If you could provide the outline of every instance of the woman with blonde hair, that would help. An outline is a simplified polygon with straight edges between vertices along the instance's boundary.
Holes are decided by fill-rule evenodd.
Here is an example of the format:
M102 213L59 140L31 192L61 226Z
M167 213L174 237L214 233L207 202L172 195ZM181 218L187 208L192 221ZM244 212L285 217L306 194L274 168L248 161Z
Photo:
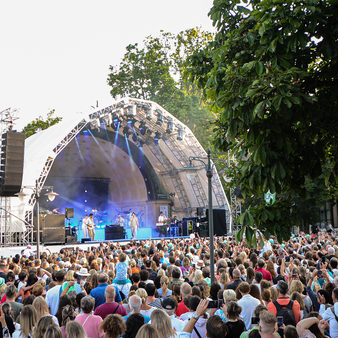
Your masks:
M304 303L304 317L305 319L306 315L310 313L313 305L311 299L308 295L304 295L303 293L304 291L304 287L303 283L299 280L292 280L289 290L289 294L293 294L294 292L298 292L301 296L302 299Z
M185 256L183 259L182 266L180 267L182 274L184 278L188 277L190 268L190 264L191 264L189 257Z
M118 314L111 314L106 317L102 323L101 322L100 328L104 333L104 338L119 338L126 330L126 325L122 317Z
M223 289L224 291L230 282L230 278L228 273L224 270L223 270L220 275L219 283L221 287L222 291Z
M175 331L172 327L171 320L168 314L162 310L158 309L157 309L152 312L151 317L151 324L158 332L160 337L163 338L169 338L175 336Z
M62 286L62 291L61 296L62 296L69 293L71 291L75 291L75 287L74 285L75 283L74 270L68 270L65 276L65 281Z
M305 304L303 300L302 295L298 292L296 291L292 293L290 299L294 301L296 300L299 303L300 307L301 316L300 320L304 319L305 317L305 312L304 314L305 308Z
M55 325L51 325L46 331L44 335L44 338L63 338L63 335L61 330L59 326Z
M165 270L161 268L160 268L157 273L157 277L160 277L165 276Z
M69 321L66 325L66 337L79 338L87 338L87 337L83 328L81 324L75 321Z
M162 298L169 297L171 294L172 296L172 291L168 288L169 284L169 278L166 276L162 276L160 280L161 288L157 290L160 297Z
M230 289L225 289L223 293L223 298L224 304L226 304L232 301L236 301L236 293L234 290ZM226 315L220 307L215 313L215 315L218 315L225 323L226 319Z
M11 337L16 338L28 338L32 336L33 330L34 327L37 321L37 316L35 308L31 305L27 305L22 308L20 315L20 329L16 330Z
M40 318L37 324L34 329L33 338L43 338L45 333L49 327L56 323L53 320L52 316L44 316Z
M146 316L150 317L152 312L157 308L148 305L147 303L147 299L148 295L145 289L141 288L140 288L136 290L136 295L140 297L142 301L140 313L144 316Z
M149 324L144 324L140 329L137 334L135 338L161 338L158 331L154 327Z
M192 281L194 285L198 284L198 282L202 280L202 271L200 270L196 270L192 273L191 277L191 281Z
M58 325L58 319L50 314L47 304L45 300L42 296L40 296L35 298L32 304L36 311L37 317L37 318L41 318L47 316L51 316L55 324Z

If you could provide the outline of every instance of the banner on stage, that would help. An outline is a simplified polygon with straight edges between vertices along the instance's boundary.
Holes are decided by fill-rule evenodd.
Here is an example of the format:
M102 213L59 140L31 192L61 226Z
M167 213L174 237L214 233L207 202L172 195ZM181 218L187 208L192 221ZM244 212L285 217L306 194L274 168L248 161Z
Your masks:
M160 206L160 213L163 212L163 213L167 218L168 216L168 206L166 205L162 205L164 206Z

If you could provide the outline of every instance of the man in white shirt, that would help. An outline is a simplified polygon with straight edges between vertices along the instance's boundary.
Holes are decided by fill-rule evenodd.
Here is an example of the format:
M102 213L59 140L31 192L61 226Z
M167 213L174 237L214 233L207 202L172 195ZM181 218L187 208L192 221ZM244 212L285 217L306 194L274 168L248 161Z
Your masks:
M55 277L56 281L56 285L51 289L47 291L45 300L50 310L50 314L54 316L57 312L59 305L60 298L62 291L62 285L64 281L65 273L61 270L56 272Z
M322 316L324 320L326 320L329 324L330 330L329 328L330 337L338 337L338 288L335 288L332 292L332 298L334 303L333 307L330 307L325 310L325 305L322 298L324 298L325 297L319 295L319 299L321 304L319 312Z
M253 316L254 311L256 308L260 303L260 301L249 294L250 290L250 286L247 282L243 282L239 284L238 289L242 297L238 302L238 305L240 305L242 309L241 315L243 316L244 321L246 328L246 330L249 330L251 326L251 319Z

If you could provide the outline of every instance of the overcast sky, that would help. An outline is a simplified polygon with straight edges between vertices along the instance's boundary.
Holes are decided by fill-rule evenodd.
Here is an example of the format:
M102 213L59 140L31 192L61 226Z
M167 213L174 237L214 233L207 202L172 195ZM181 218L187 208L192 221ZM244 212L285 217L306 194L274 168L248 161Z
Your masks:
M111 99L106 81L110 65L119 64L128 43L141 42L148 35L157 35L161 29L175 33L193 27L200 26L206 30L212 30L211 22L207 15L212 5L212 0L126 0L122 1L114 0L60 0L56 1L36 0L7 1L1 0L0 8L0 111L8 107L17 108L20 119L16 122L18 129L39 115L45 116L47 112L54 108L59 116L88 110L98 99L100 105L109 105Z

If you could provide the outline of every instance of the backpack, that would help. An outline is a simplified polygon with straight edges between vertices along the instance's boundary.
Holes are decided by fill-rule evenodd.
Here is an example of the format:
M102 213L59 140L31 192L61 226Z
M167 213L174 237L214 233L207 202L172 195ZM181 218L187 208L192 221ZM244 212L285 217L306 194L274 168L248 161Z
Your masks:
M293 302L291 299L287 305L282 305L277 302L277 300L272 302L275 306L277 311L276 317L283 317L283 323L285 326L290 325L296 326L296 322L294 314L292 309L293 307Z

